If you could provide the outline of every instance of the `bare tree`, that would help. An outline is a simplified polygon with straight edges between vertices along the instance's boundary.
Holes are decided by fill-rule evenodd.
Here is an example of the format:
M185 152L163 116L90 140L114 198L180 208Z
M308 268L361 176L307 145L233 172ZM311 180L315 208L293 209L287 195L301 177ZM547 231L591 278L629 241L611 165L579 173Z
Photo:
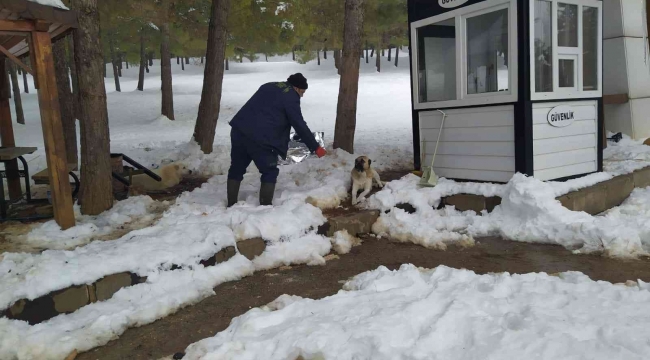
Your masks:
M230 6L230 0L213 0L212 4L208 38L208 44L206 56L206 61L204 73L204 81L197 119L193 136L205 154L212 152L215 133L220 110L220 104L222 92L222 86L224 71L224 62L227 38L226 35L227 17Z
M74 32L75 61L78 74L80 108L81 158L81 188L79 200L82 214L96 215L111 208L113 204L112 181L110 158L110 143L107 106L104 80L101 67L105 67L100 43L99 14L97 6L97 0L72 0L72 8L78 12L78 27Z
M16 66L9 60L7 60L9 70L11 77L11 79L16 116L17 123L21 124L25 124L25 120L20 90L18 82L18 77L16 71Z
M339 69L341 74L334 139L334 148L340 148L350 153L354 152L354 137L356 125L356 117L359 75L361 44L361 37L363 26L363 0L345 0L344 36L343 49L343 53Z
M171 120L175 119L174 115L173 96L172 81L171 60L170 45L169 14L170 8L169 0L162 0L163 12L164 12L163 19L160 29L162 37L161 46L161 77L162 85L161 87L162 93L161 114Z

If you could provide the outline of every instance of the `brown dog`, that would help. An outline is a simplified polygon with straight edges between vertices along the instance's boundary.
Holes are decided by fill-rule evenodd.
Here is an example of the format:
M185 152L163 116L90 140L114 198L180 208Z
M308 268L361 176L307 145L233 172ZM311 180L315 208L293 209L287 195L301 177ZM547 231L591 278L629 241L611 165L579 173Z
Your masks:
M360 156L355 161L355 168L351 171L352 185L352 205L356 205L361 200L365 199L365 196L372 190L373 178L380 189L383 185L377 172L373 169L371 167L372 160L365 156ZM357 197L358 190L363 188L365 190Z

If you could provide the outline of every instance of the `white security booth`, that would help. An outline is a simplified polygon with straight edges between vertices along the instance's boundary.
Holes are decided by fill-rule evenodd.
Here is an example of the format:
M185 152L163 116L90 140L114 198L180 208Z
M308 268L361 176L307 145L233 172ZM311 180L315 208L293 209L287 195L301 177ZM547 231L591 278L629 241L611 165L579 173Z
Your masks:
M447 178L480 181L507 182L517 171L544 180L565 179L602 171L603 126L602 79L602 0L408 0L411 53L412 99L415 167L428 166L435 149L443 117L441 111L446 114L434 167L436 174Z

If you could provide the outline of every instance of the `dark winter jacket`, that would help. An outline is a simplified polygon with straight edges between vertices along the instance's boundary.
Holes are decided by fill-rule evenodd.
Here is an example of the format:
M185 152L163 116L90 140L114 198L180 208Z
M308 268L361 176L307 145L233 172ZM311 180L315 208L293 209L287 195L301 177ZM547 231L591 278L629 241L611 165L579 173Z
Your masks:
M250 140L270 149L277 151L282 158L286 158L291 127L293 127L301 139L313 153L319 146L312 133L303 118L300 106L300 96L287 82L274 82L262 85L259 89L231 120L230 125L239 130Z

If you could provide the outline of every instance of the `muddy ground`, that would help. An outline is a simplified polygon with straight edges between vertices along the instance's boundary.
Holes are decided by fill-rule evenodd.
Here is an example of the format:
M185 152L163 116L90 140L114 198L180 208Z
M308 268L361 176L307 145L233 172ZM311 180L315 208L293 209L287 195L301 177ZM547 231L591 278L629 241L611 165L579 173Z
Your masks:
M381 265L394 269L405 263L428 268L433 268L439 265L470 269L478 273L499 272L507 271L511 273L580 271L597 280L604 280L616 283L640 279L650 282L650 260L618 260L595 255L576 255L558 246L529 244L495 239L481 239L476 246L467 248L449 247L446 251L432 250L411 244L401 244L366 237L363 245L353 248L351 253L330 261L324 266L296 266L289 269L260 272L239 281L222 284L215 289L216 295L205 299L196 305L185 308L172 315L148 325L128 330L118 339L104 346L78 356L79 360L102 359L112 360L143 359L158 359L183 350L190 344L226 329L232 318L242 314L252 308L267 304L282 294L289 294L312 298L320 298L335 294L341 289L342 281L362 272L375 269Z

